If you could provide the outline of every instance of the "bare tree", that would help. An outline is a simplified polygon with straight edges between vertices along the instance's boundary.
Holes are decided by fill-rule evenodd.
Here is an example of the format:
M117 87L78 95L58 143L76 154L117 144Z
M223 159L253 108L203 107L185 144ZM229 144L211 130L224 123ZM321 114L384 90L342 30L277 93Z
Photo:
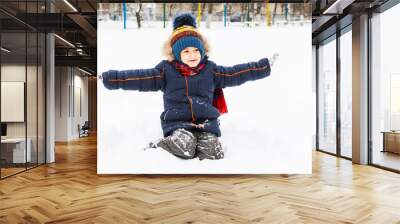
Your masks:
M138 26L138 28L141 28L141 16L140 16L142 8L142 3L139 3L139 8L135 13Z
M172 16L172 11L174 7L174 3L171 3L169 6L169 13L168 14L170 19Z
M201 12L204 12L205 10L206 3L201 4L200 2L201 6ZM211 2L210 4L212 4Z
M208 8L206 16L206 27L209 28L210 28L211 19L212 15L213 7L213 3L209 3L208 6Z
M261 13L262 3L260 2L258 2L256 6L256 13L255 14L257 15Z
M246 4L248 3L241 3L241 21L245 21L245 17L246 13L245 15Z
M213 10L213 3L209 3L208 6L208 13L211 14L212 14Z
M250 13L252 16L251 20L253 21L254 20L255 10L255 5L253 1L251 4L250 2Z
M272 18L272 24L274 24L276 12L277 7L277 3L274 3L274 10Z
M192 3L192 11L193 15L197 10L197 6L198 8L197 4L199 3Z

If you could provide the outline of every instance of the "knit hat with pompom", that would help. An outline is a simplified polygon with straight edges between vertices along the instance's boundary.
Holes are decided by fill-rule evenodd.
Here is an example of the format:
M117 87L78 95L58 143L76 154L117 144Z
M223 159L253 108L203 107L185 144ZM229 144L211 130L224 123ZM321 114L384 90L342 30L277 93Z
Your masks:
M189 13L182 13L176 15L173 20L173 32L171 40L172 53L173 53L175 59L181 62L180 54L182 50L183 50L187 47L194 47L200 50L201 58L203 58L205 54L205 50L203 41L201 40L201 36L196 28L196 21L193 15Z

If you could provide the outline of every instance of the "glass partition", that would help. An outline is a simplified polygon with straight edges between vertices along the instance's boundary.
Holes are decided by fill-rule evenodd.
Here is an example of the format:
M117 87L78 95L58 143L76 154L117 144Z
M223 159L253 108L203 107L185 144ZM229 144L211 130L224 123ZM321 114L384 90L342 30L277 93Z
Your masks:
M46 42L45 35L38 30L1 12L0 13L0 45L1 49L0 66L1 96L0 100L1 122L0 167L0 179L36 166L45 162L45 63L46 56L45 47ZM44 5L45 1L0 1L0 7L6 7L14 11L16 17L23 16L25 12L32 13L42 13L45 9Z
M400 77L400 66L397 55L400 50L400 46L398 42L400 38L400 34L396 28L400 19L400 3L384 12L374 15L371 20L372 26L372 62L371 85L371 102L372 106L371 117L372 123L371 127L372 143L372 163L376 165L400 171Z
M4 33L1 34L1 88L1 123L6 127L2 134L1 147L1 175L4 177L20 172L26 169L26 161L29 161L31 151L27 151L26 136L26 99L26 76L27 72L26 59L26 32Z
M341 151L341 156L352 158L352 39L351 26L350 29L349 31L341 35L340 40L340 115L341 129L340 133L341 145L340 149Z
M318 149L324 151L331 153L336 153L336 83L336 40L333 36L329 42L329 40L325 43L321 44L318 49L318 119Z

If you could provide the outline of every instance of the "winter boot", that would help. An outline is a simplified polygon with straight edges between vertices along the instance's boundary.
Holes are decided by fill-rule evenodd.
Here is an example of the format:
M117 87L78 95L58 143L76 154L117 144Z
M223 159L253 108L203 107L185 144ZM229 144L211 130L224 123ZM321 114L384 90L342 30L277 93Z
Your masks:
M157 143L157 146L162 148L178 157L185 159L191 159L195 156L196 144L197 141L195 136L190 131L183 129L177 129L169 136L163 139Z
M197 141L197 148L196 146L197 156L198 156L200 160L207 159L216 160L224 158L224 153L223 153L221 144L218 139L218 138L215 134L207 132L198 132L196 133Z

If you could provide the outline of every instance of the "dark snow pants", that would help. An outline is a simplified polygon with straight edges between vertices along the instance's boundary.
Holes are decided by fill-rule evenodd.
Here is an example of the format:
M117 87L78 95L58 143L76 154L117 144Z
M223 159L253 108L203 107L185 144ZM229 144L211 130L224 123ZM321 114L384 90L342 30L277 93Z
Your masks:
M185 159L191 159L197 156L200 160L207 159L217 160L218 159L223 159L224 155L221 144L215 134L207 132L189 131L185 129L177 129L169 136L163 139L157 143L157 146L162 148L178 157Z

